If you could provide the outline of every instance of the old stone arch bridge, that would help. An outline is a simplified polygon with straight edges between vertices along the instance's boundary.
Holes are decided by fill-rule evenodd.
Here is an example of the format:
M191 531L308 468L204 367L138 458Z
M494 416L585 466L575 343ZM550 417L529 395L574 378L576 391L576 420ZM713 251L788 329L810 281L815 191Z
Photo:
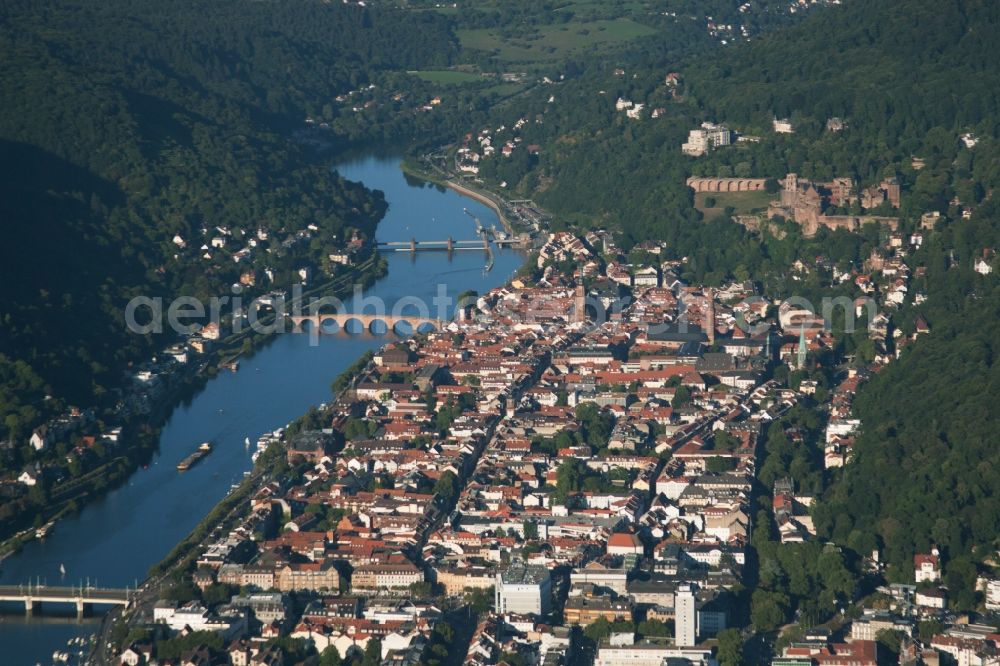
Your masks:
M403 315L396 316L373 314L339 313L327 313L310 315L295 315L287 317L292 323L292 332L302 332L308 326L319 328L329 324L336 324L338 330L348 332L347 326L351 322L356 322L365 334L380 335L389 333L410 334L431 330L442 331L448 322L440 319ZM376 324L382 324L385 328L385 332L377 332ZM410 329L405 331L397 326L401 323Z

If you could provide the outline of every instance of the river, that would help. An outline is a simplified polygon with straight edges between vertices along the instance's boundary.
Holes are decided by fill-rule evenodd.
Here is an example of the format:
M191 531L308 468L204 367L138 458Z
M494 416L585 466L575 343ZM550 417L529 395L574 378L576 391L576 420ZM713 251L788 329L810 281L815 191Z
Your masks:
M162 430L159 449L148 468L138 470L127 483L85 507L78 515L59 522L46 540L33 542L0 564L0 584L16 584L39 580L50 585L76 585L83 582L110 587L132 586L190 532L252 465L244 442L287 423L311 406L329 400L331 381L362 353L386 343L384 338L341 333L319 336L318 345L310 344L310 334L284 334L243 362L238 372L222 371L188 402L176 408ZM336 166L341 175L383 192L390 207L376 230L379 241L476 239L475 225L466 208L487 226L500 224L494 211L453 191L403 176L399 158L366 156ZM387 252L388 274L365 292L364 297L380 297L390 307L402 297L417 297L430 303L442 283L453 300L464 290L486 291L507 281L525 260L522 252L495 249L493 270L484 273L485 255L481 252ZM94 632L98 618L53 620L45 610L29 621L15 606L0 618L0 661L4 664L51 664L53 650L63 649L69 639ZM202 441L214 441L214 451L191 470L180 474L174 467Z

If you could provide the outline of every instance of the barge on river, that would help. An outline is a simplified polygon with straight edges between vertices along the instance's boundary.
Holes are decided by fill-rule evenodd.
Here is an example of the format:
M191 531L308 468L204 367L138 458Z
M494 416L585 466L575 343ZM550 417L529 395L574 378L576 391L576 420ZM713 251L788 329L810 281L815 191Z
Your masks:
M185 471L189 469L204 457L211 453L212 447L209 442L203 442L195 452L185 458L176 466L179 471Z

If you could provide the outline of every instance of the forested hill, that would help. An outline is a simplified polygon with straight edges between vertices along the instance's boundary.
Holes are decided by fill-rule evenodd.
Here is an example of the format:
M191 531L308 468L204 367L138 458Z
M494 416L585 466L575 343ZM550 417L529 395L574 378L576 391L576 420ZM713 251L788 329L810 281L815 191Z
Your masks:
M949 126L955 123L973 125L988 118L999 94L989 83L995 82L996 66L986 54L994 46L1000 7L987 0L905 0L892 3L846 2L842 8L831 8L773 37L739 47L724 57L710 60L690 72L689 83L710 112L723 111L732 122L754 122L763 130L774 116L825 121L829 116L852 117L856 122L890 132L893 138L919 138L919 133L936 125Z
M244 270L231 260L203 262L198 249L206 240L201 230L266 228L292 233L316 224L318 240L343 239L352 227L369 233L385 206L381 198L337 178L288 138L291 130L325 101L367 83L378 71L448 65L458 46L446 21L433 13L407 13L320 2L196 2L191 0L13 1L0 5L0 208L5 236L0 251L4 279L0 286L0 439L25 437L25 429L37 419L44 393L84 406L117 380L117 371L149 343L124 332L122 308L132 294L220 293ZM321 256L323 244L315 244L253 260L284 274ZM184 252L171 242L175 233L190 242Z
M927 552L936 544L945 556L945 581L959 609L975 608L976 564L994 556L1000 534L1000 449L997 444L1000 423L995 406L1000 389L1000 329L995 325L1000 314L1000 289L975 285L979 293L958 298L953 308L941 311L931 335L923 336L899 361L886 368L859 394L854 407L865 428L856 445L856 458L829 489L825 500L816 510L817 525L824 536L866 555L877 547L890 567L888 576L897 581L912 582L913 554Z
M759 274L770 264L733 225L692 225L699 217L684 181L688 175L779 177L792 170L808 178L854 177L864 187L889 174L899 177L910 196L904 197L904 213L912 218L929 209L945 209L955 193L972 202L1000 181L1000 151L995 150L1000 103L1000 69L990 56L1000 43L1000 7L990 2L910 0L879 4L848 0L843 5L819 9L802 22L722 50L688 56L650 46L623 57L591 63L585 74L510 111L504 121L544 112L546 122L526 129L524 140L543 147L537 161L520 158L485 165L483 172L522 194L533 196L559 215L582 223L612 225L625 231L626 240L665 239L682 255L695 256L691 277L720 279L737 268ZM679 155L688 131L704 121L723 123L742 134L759 136L760 143L745 143L695 159ZM646 118L632 121L614 107L618 98L646 105ZM971 131L983 142L974 155L959 156L957 135ZM797 129L794 135L775 134L770 126L774 117L790 117ZM825 132L826 121L836 116L848 124L844 132ZM680 83L675 89L663 83L667 72L678 72ZM927 166L919 173L910 165L914 154L923 157ZM647 114L658 107L663 109L655 120ZM952 173L951 164L958 158L960 169Z
M969 131L984 137L994 137L1000 110L1000 68L992 55L1000 42L1000 5L989 0L905 0L889 3L849 2L814 15L777 35L738 47L719 59L708 59L686 70L688 87L704 114L753 134L769 134L773 117L792 119L796 137L774 145L790 166L820 175L833 170L869 180L890 169L899 170L911 155L948 152L957 133ZM830 117L845 119L849 130L835 137L824 131Z

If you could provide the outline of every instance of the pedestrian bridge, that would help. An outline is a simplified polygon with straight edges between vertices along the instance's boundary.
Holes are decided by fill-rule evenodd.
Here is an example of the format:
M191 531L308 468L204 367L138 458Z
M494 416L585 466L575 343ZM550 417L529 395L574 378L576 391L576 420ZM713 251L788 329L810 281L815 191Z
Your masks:
M79 615L84 613L93 604L128 606L137 591L128 589L100 588L84 586L54 587L30 584L24 585L10 585L0 586L0 602L24 602L26 612L31 613L37 610L41 603L55 603L74 604Z
M448 324L446 320L404 315L392 315L345 313L329 313L323 314L290 316L293 332L303 332L307 327L332 332L341 331L351 333L349 323L362 334L375 335L385 335L391 333L402 335L409 335L430 330L440 331ZM329 331L331 325L335 325L337 331ZM378 332L380 326L384 327L384 331Z

